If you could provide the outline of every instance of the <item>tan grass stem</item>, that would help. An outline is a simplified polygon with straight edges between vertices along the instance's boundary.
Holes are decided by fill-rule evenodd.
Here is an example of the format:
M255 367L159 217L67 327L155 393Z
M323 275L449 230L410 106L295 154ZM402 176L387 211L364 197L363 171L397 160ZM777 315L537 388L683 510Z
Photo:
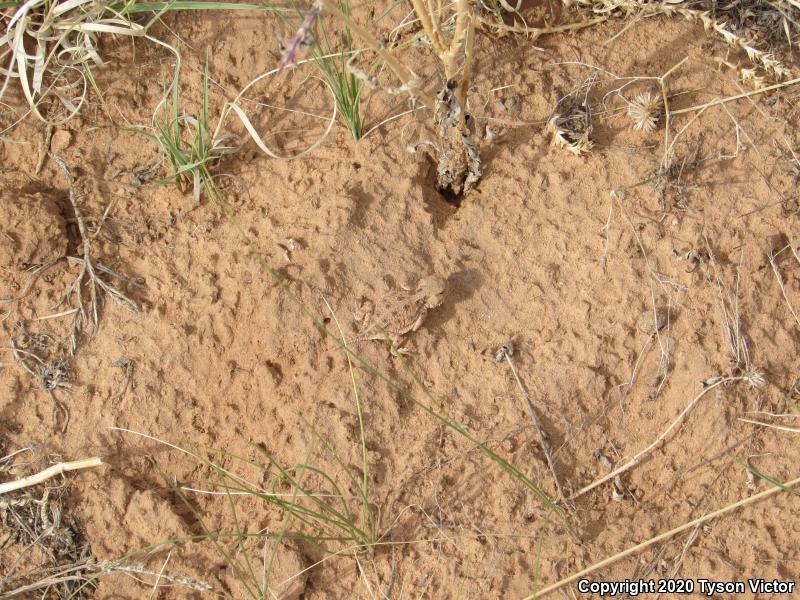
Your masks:
M620 467L603 477L586 486L571 496L570 499L573 500L581 496L642 462L645 457L653 450L660 445L670 432L680 424L704 395L710 391L722 385L742 380L745 377L728 377L719 380L713 384L706 387L693 399L689 403L670 425L649 445L637 454L624 465Z
M102 460L98 457L91 458L68 462L64 462L53 465L35 474L16 480L0 484L0 495L17 490L37 485L66 472L90 468L102 465Z

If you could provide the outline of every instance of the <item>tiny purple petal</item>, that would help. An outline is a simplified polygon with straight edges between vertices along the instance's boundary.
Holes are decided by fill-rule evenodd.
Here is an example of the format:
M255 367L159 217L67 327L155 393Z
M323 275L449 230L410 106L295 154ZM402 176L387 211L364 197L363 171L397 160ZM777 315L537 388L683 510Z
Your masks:
M307 38L316 20L322 9L318 3L314 3L310 9L305 13L305 17L300 27L295 34L289 41L280 63L277 74L279 74L289 65L294 64L297 52L301 45Z

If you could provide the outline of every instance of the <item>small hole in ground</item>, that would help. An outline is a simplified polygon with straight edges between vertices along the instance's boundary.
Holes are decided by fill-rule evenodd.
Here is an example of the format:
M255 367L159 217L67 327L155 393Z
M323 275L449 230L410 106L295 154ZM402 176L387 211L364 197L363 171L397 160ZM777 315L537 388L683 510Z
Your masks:
M436 188L442 198L449 204L459 209L463 197L462 194L458 194L454 193L451 189L444 189Z
M425 204L425 210L432 216L434 225L437 229L445 226L447 220L455 215L461 204L462 196L455 194L449 189L445 190L439 188L436 184L436 172L435 167L430 161L426 168L420 170L415 182L419 187Z

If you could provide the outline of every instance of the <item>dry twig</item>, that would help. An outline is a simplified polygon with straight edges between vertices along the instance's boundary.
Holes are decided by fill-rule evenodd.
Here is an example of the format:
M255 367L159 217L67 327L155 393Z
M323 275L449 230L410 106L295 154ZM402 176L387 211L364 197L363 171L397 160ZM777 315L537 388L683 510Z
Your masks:
M102 465L102 460L98 457L94 457L75 461L58 463L49 467L38 473L10 482L0 483L0 495L13 491L39 484L63 473Z
M540 446L542 447L548 466L553 478L560 499L568 503L571 501L565 494L561 485L557 472L554 458L547 440L547 437L541 425L529 396L519 376L512 360L514 348L512 342L509 342L500 347L496 355L496 360L500 361L505 360L508 364L513 375L523 400L526 409L530 417L539 438Z
M673 429L675 429L686 417L707 392L724 384L729 384L744 379L743 377L730 377L726 378L719 378L713 383L704 387L704 389L697 395L665 430L649 445L644 449L638 453L626 463L612 472L579 490L570 497L573 500L581 496L609 480L613 479L622 473L638 465L656 448L660 446Z

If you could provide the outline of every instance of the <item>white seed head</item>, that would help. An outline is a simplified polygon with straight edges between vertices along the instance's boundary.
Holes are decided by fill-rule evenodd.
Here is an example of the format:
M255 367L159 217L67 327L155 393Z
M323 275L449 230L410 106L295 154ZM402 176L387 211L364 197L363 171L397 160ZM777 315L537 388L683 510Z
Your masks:
M628 113L633 125L633 128L638 131L650 132L655 130L660 121L663 114L663 106L661 97L653 92L645 92L640 94L629 104Z
M767 382L762 372L756 368L752 368L744 374L745 380L750 388L755 388L763 386Z

